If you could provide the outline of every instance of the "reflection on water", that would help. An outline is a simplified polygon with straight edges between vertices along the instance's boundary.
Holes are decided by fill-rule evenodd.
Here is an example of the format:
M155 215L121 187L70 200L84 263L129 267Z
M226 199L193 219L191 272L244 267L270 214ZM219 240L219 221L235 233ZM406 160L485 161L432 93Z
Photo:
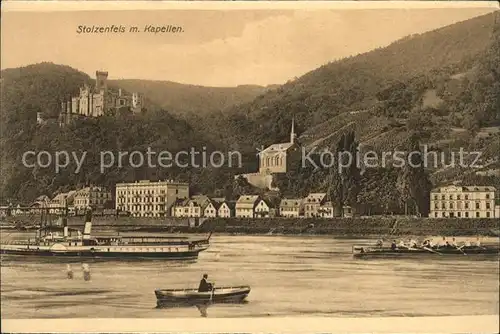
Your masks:
M208 316L214 317L289 316L301 315L346 317L363 316L486 315L499 313L499 273L498 258L475 261L465 257L424 257L417 259L356 260L352 258L351 246L367 241L338 239L327 237L238 236L212 236L210 249L201 253L197 262L173 262L162 260L128 261L106 260L85 261L92 273L90 281L84 280L85 270L78 270L83 263L73 259L72 271L74 279L68 279L67 263L55 258L21 260L17 257L3 257L1 267L1 310L3 318L79 318L90 317L143 318ZM200 277L205 271L220 286L250 285L252 289L246 304L219 304L172 308L156 308L154 289L197 288Z
M207 314L208 304L204 305L196 305L196 307L197 307L199 311L201 316L203 317L207 317Z

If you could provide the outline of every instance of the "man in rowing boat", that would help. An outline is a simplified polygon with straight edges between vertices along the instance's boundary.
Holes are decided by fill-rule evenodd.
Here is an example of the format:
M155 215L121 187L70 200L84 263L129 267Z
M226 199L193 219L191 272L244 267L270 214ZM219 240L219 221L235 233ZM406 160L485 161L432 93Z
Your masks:
M475 243L476 248L477 247L481 247L481 244L480 239L478 236Z
M452 240L451 245L452 246L456 248L458 247L458 245L455 238L453 236Z
M443 237L442 240L439 241L436 248L442 248L447 246L447 244L449 244L446 239L446 237Z
M207 292L212 291L213 287L213 284L208 282L207 279L208 279L208 275L206 274L204 274L199 286L198 291L199 292Z

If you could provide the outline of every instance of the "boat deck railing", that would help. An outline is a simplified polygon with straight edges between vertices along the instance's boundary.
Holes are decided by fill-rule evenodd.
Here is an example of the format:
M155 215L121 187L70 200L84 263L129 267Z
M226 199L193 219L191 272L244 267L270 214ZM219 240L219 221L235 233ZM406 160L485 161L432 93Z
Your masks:
M2 241L1 244L6 245L26 245L35 246L40 245L40 243L33 240L29 241L23 240L4 240L6 241Z

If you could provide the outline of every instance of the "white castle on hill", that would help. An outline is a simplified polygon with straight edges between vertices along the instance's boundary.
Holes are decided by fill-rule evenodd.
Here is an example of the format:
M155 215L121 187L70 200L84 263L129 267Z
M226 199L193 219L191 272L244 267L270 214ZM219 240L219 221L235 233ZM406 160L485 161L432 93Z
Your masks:
M86 84L80 88L79 96L71 97L70 100L61 103L61 109L58 123L62 126L68 124L73 120L80 117L98 117L107 114L114 114L122 108L128 108L134 112L138 112L142 110L144 101L142 94L136 93L129 95L123 94L121 89L114 91L109 89L107 84L108 72L96 71L96 86L92 89Z

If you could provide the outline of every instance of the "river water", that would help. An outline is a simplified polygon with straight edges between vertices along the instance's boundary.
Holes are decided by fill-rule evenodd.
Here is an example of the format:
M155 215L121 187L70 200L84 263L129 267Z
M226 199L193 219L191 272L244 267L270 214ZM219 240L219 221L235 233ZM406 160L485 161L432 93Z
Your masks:
M204 272L218 286L250 285L252 289L246 304L229 305L219 304L210 306L207 311L209 317L318 316L349 317L464 315L490 315L499 313L499 261L494 257L488 260L473 260L466 257L424 257L417 259L384 259L374 260L352 259L351 248L353 244L373 243L373 240L350 240L319 236L220 236L213 235L209 250L202 252L196 262L184 263L157 260L129 261L112 260L88 262L91 272L91 281L84 281L81 263L73 263L74 279L66 279L66 262L54 259L19 259L15 257L3 257L1 265L1 318L146 318L199 317L201 312L195 307L157 309L154 290L158 288L196 288Z

